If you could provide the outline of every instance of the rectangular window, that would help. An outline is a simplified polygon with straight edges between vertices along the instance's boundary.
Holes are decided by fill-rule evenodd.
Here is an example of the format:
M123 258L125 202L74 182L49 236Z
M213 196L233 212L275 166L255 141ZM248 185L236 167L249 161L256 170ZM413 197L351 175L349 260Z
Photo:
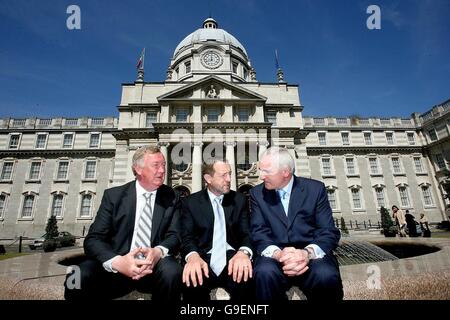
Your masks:
M349 137L349 132L341 132L342 144L344 145L348 145L350 144Z
M153 123L156 123L157 121L157 112L155 111L150 111L146 113L146 127L149 128L153 127Z
M8 181L12 179L12 172L13 170L14 162L4 162L3 165L0 177L0 180L4 181Z
M243 77L246 81L248 76L248 71L245 67L243 70Z
M354 189L351 189L353 205L354 210L355 209L361 209L362 207L360 192L361 191L357 188L352 188Z
M320 132L318 133L319 145L326 145L327 143L326 137L326 133L324 132Z
M330 206L332 210L336 210L337 208L336 197L335 190L331 189L329 190L327 190L328 198Z
M100 134L98 133L91 133L90 138L89 147L92 148L98 148L100 144Z
M30 180L38 180L40 177L41 166L41 162L32 162L30 166L29 179Z
M208 108L207 111L207 121L210 122L218 122L219 118L219 109L217 108Z
M69 163L68 161L60 161L58 165L57 178L57 180L67 180L68 173Z
M33 208L34 200L34 195L26 195L24 198L23 206L22 211L22 215L21 213L22 218L28 218L32 217Z
M274 127L275 126L277 125L276 116L276 112L274 111L268 111L266 114L266 116L267 122L272 123Z
M409 144L411 145L415 145L415 136L413 132L408 132L407 135L407 139Z
M72 133L65 133L63 137L63 148L72 148L73 144L73 140L74 134Z
M400 198L401 202L401 206L404 207L409 207L410 205L410 203L408 193L406 187L399 187Z
M44 149L46 145L47 138L47 134L37 134L36 139L35 148L38 149Z
M436 154L435 157L436 161L436 165L437 164L439 169L446 169L446 162L442 154Z
M355 167L355 163L353 158L347 158L345 159L346 161L347 173L350 175L354 175L356 172Z
M393 157L392 159L391 157L393 168L393 172L397 174L400 173L402 173L401 168L400 161L398 157Z
M4 216L4 214L6 206L6 195L4 194L0 194L0 218L3 218Z
M94 160L88 160L90 161L86 161L85 173L84 178L87 179L95 179L96 170L96 166L97 162Z
M18 134L14 134L10 135L9 145L9 149L18 149L19 147L20 135Z
M422 186L422 190L424 201L425 206L433 206L434 204L434 203L430 189L430 187L428 186Z
M424 172L422 162L420 157L415 157L413 158L415 170L416 173L420 173Z
M189 61L185 63L185 73L187 74L191 72L191 62Z
M429 136L431 140L432 141L436 141L438 139L435 129L432 129L428 131Z
M393 145L394 143L394 137L393 132L386 132L386 140L388 145Z
M232 64L232 70L234 74L237 74L238 72L238 63L234 62Z
M378 165L377 158L369 158L370 173L373 174L377 174L379 173L378 169Z
M372 145L372 139L371 134L370 132L366 132L365 131L364 136L365 145Z
M92 199L92 195L90 194L84 194L82 197L81 201L80 212L80 217L90 217L91 207Z
M385 204L384 192L383 188L381 188L377 187L379 188L375 188L376 198L377 203L377 207L383 207L387 206Z
M322 158L322 162L323 174L326 175L330 175L332 174L331 167L331 163L330 158Z
M248 122L249 120L249 109L247 108L239 108L238 113L238 121L241 122Z
M176 122L187 122L188 112L186 108L181 108L176 110Z
M53 196L53 199L51 211L51 215L55 216L56 217L62 217L63 201L63 195L59 194Z

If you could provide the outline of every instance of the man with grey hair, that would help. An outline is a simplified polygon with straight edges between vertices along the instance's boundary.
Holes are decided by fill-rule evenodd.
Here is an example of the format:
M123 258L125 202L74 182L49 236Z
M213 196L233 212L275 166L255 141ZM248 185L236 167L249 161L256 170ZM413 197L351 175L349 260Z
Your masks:
M286 299L286 291L292 286L298 286L306 296L308 300L341 300L343 296L342 283L337 261L332 251L337 247L340 236L339 230L335 227L324 184L315 180L295 176L295 161L286 148L273 147L266 150L261 156L259 163L260 177L263 183L250 190L251 208L251 217L250 221L252 241L256 249L258 257L255 263L254 274L256 290L256 298L261 301L281 300Z
M152 300L163 301L179 301L181 296L181 267L174 258L179 249L179 243L177 223L179 199L173 189L163 184L167 162L158 147L145 146L138 149L133 156L132 169L136 179L124 185L105 190L100 207L84 241L84 248L87 259L79 265L81 273L81 289L72 288L66 279L65 286L65 299L110 299L122 296L134 290L152 294Z

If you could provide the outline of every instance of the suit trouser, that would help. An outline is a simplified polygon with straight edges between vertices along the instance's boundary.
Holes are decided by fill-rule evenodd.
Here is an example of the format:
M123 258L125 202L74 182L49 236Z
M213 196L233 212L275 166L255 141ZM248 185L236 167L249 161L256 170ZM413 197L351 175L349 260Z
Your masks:
M337 260L334 255L327 255L321 259L310 260L309 269L302 275L293 277L289 277L284 274L280 263L274 259L265 257L258 257L256 261L254 273L257 300L262 301L274 301L287 299L286 292L293 286L298 286L309 300L319 300L323 301L328 300L342 300L343 296L342 280L341 279Z
M67 275L65 283L65 300L93 299L98 300L119 298L135 290L140 292L152 294L152 300L161 301L179 301L181 294L181 277L182 271L181 267L174 258L170 256L160 260L153 270L153 273L145 276L139 280L133 280L119 273L106 272L101 263L95 260L88 259L79 264L80 271L80 289L69 289L67 281L70 274Z
M210 255L204 258L205 262L208 263L209 274L209 278L206 278L203 274L203 283L200 287L198 283L194 288L191 281L189 288L183 283L183 302L204 302L210 300L210 290L220 287L225 289L230 295L230 301L250 301L254 300L254 286L253 279L249 278L245 283L242 279L239 284L233 280L232 275L228 276L228 262L235 253L235 251L229 250L227 253L227 264L219 276L216 275L209 266Z

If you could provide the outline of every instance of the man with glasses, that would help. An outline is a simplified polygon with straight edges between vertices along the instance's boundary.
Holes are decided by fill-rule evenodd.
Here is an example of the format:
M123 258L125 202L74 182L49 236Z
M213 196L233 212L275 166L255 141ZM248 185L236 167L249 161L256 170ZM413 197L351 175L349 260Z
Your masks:
M341 300L343 296L342 282L337 261L332 251L337 247L340 236L339 230L335 227L324 184L315 180L294 176L295 162L287 149L273 147L266 150L262 155L259 163L260 177L263 183L250 190L251 208L251 234L257 257L255 262L254 275L256 290L256 298L260 301L282 300L287 299L286 292L291 286L298 286L309 300Z

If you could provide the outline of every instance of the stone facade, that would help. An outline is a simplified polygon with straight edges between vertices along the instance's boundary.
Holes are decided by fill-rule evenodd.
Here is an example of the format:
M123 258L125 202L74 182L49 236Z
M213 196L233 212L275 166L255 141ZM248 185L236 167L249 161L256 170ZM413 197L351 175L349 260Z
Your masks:
M246 51L239 41L218 26L214 19L206 19L203 26L188 36L177 46L168 68L166 82L144 82L144 71L140 68L136 82L123 84L118 118L0 119L0 238L22 236L41 236L47 219L53 213L58 217L60 229L82 235L93 220L105 189L132 180L131 160L136 148L146 144L158 145L168 160L166 182L184 194L202 189L201 162L205 157L224 154L233 167L232 188L245 192L259 182L256 164L259 156L269 145L280 145L289 149L296 161L296 174L322 180L327 187L335 216L354 220L379 221L379 205L389 206L395 204L417 215L423 212L434 222L444 220L447 189L449 185L447 163L449 155L448 120L449 100L424 114L413 114L411 118L369 118L304 117L298 86L285 83L282 70L278 69L276 83L259 83Z

